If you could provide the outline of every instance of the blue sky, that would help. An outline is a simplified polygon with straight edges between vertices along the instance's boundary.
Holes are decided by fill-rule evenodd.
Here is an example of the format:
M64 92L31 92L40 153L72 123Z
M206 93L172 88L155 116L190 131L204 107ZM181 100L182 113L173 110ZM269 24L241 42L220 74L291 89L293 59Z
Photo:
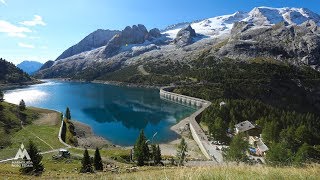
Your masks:
M227 14L231 14L237 11L249 11L254 7L260 6L281 7L304 7L320 14L320 0L195 0L162 0L158 1L148 0L57 0L53 1L45 0L0 0L0 57L4 58L16 64L24 60L36 60L42 62L55 59L66 49L77 42L96 29L114 29L121 30L126 26L140 23L145 25L148 29L156 27L161 29L169 25L181 22L185 22Z

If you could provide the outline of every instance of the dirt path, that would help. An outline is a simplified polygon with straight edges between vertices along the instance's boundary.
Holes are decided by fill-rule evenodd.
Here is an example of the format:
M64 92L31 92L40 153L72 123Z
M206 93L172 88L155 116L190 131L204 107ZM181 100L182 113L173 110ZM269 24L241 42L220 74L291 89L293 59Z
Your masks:
M143 65L139 65L141 66L138 66L138 70L141 74L145 75L149 75L151 73L149 73L144 69Z
M39 119L35 120L33 123L33 124L40 125L45 125L54 126L60 124L60 118L58 113L54 112L49 112L47 113L41 113Z
M22 120L21 122L21 127L26 131L37 138L38 139L44 143L48 146L53 150L54 148L48 143L44 140L42 139L38 136L32 132L25 129L25 128L22 123Z
M60 120L60 114L56 112L44 109L42 109L31 107L31 108L39 113L39 117L37 120L33 121L33 124L38 125L43 125L54 126L59 124ZM53 150L55 149L47 142L38 136L34 133L30 131L26 130L21 121L21 127L41 141L51 148Z

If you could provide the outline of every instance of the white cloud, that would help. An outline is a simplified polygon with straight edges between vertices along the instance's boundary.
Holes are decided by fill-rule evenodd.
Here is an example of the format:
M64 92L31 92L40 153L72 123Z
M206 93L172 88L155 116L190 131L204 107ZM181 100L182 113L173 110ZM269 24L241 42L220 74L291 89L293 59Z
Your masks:
M46 26L46 24L43 20L41 16L37 15L34 15L34 19L30 21L24 21L19 23L26 26L35 26L37 25Z
M26 36L25 32L26 33L32 32L29 28L16 26L12 24L9 22L2 20L0 20L0 34L1 32L3 33L7 33L9 36L14 37L18 37L22 38L26 37Z
M4 0L0 0L0 3L6 5L7 5L6 1Z
M48 49L48 47L44 45L44 46L39 47L42 49Z
M36 39L40 39L40 37L38 36L29 36L28 38L33 40ZM35 32L34 30L33 32Z
M25 48L30 48L31 49L35 48L34 45L30 44L23 43L19 42L18 45L19 46Z

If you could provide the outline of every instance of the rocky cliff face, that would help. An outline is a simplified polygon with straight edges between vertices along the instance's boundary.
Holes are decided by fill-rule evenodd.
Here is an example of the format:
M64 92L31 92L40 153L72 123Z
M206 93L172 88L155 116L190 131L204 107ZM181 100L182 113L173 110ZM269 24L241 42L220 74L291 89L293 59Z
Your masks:
M193 38L196 37L196 33L194 29L189 25L187 26L186 27L181 29L177 34L175 39L174 40L174 45L175 43L177 47L183 47L192 43L193 42Z
M108 43L105 48L103 52L105 58L111 57L116 54L119 53L121 46L127 46L131 44L141 44L145 42L147 40L151 40L155 38L159 38L161 35L160 30L155 28L156 29L152 29L148 32L145 26L140 24L136 25L131 26L133 27L128 26L120 33L114 36Z
M217 55L237 59L248 59L258 57L262 57L276 59L296 64L320 65L320 30L315 21L309 20L300 25L295 25L287 26L287 22L281 22L269 27L253 28L252 24L245 22L235 23L233 28L231 31L231 35L219 49L213 47L212 54L216 53Z
M57 60L66 58L83 52L92 50L93 49L106 45L111 38L118 33L120 33L120 31L106 30L98 29L100 30L97 30L87 36L77 44L69 48L62 53L57 59Z

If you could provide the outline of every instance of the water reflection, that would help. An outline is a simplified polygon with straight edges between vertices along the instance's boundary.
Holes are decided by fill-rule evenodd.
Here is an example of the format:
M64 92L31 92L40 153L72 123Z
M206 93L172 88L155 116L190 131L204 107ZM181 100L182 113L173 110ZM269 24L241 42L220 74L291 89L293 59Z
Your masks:
M95 134L106 138L114 143L121 145L130 145L134 144L135 140L139 133L140 129L144 129L147 136L151 136L158 131L157 142L171 141L178 136L169 128L181 119L191 114L196 110L166 101L160 99L158 90L154 89L135 88L121 87L108 85L88 83L49 81L47 83L36 85L21 89L10 90L5 92L5 97L6 101L17 104L23 98L28 106L32 106L46 108L64 112L67 106L71 109L72 118L87 124L91 126Z

